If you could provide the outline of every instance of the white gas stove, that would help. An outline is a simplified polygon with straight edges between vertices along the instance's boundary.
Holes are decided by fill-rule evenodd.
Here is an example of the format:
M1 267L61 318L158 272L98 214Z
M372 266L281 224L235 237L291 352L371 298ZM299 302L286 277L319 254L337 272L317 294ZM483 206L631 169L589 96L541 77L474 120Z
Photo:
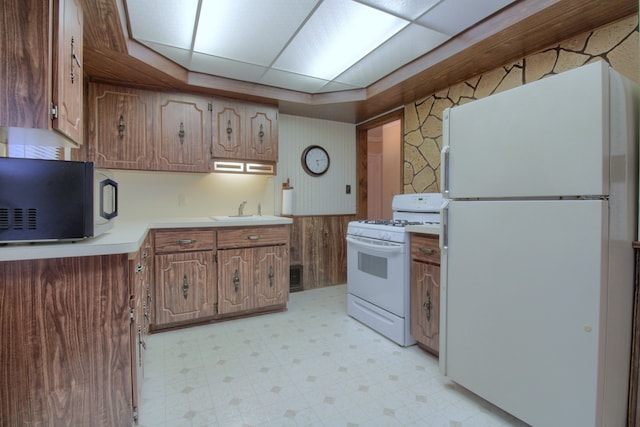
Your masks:
M440 224L440 210L443 200L439 193L395 195L393 199L393 220L371 220L353 221L348 224L347 235L347 268L348 314L402 346L412 345L416 341L410 336L409 299L409 234L404 228L409 225Z

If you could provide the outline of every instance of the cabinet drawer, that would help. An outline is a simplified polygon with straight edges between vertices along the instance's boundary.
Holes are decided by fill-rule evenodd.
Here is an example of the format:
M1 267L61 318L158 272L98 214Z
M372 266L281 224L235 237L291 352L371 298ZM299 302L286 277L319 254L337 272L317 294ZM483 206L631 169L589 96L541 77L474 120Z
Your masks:
M433 235L425 235L411 234L411 260L426 262L438 265L440 264L439 236Z
M235 229L219 230L217 238L218 244L218 248L232 248L249 247L270 245L287 244L289 241L289 230L285 225L280 227L256 227Z
M164 230L155 232L155 253L181 252L203 250L210 250L215 248L215 230L210 230L179 229L181 230Z

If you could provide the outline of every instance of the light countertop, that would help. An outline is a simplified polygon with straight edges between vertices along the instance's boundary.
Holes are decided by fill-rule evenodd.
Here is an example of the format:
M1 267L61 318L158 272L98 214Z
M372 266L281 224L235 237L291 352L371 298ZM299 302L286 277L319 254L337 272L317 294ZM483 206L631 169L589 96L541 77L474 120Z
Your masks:
M21 243L0 246L0 261L6 261L36 259L120 254L137 252L150 229L173 228L236 227L240 226L244 227L289 224L293 223L292 218L266 215L237 218L228 217L222 220L215 220L210 217L176 218L168 218L137 222L115 221L114 227L109 231L99 236L74 242Z
M431 234L436 235L440 235L440 225L426 224L424 225L408 225L405 227L405 231L413 233Z

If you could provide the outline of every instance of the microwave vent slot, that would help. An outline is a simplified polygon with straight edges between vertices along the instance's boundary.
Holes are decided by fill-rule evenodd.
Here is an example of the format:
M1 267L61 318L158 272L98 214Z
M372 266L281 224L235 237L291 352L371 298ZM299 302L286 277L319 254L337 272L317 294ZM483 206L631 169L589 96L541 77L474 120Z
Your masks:
M9 228L9 209L7 208L0 208L0 230L8 230Z
M6 208L0 208L0 230L37 230L37 208L16 208L12 209Z

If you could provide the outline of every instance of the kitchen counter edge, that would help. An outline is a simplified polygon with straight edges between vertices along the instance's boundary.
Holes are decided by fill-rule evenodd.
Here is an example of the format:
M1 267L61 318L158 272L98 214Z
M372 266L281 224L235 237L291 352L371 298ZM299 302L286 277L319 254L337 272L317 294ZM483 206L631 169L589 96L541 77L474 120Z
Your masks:
M217 221L207 217L158 219L147 222L116 222L113 229L99 236L73 242L53 242L8 244L0 247L0 261L13 261L41 259L125 254L137 253L150 229L177 228L211 228L246 227L290 224L294 221L289 217L274 217L266 219L245 219Z
M435 225L428 224L424 225L408 225L405 227L405 231L411 233L418 233L425 234L440 235L440 225Z

